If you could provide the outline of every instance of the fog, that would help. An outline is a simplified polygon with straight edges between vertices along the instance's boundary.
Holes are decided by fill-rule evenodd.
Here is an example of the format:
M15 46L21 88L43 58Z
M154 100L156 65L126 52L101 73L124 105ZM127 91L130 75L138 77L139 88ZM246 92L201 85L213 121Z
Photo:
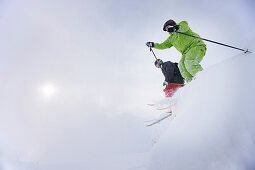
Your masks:
M253 1L216 1L212 3L208 1L194 1L190 2L180 1L117 1L113 0L105 1L76 0L72 1L48 0L40 0L36 1L28 0L19 1L15 0L1 0L0 5L0 80L1 84L0 109L1 116L0 129L0 148L2 169L129 169L143 169L147 167L150 153L157 139L163 134L166 125L149 128L145 127L144 121L158 116L158 112L150 108L145 104L164 98L162 91L163 75L153 66L154 58L145 45L146 41L162 42L167 38L167 34L162 31L162 26L167 19L173 19L177 21L187 20L193 31L197 32L200 36L243 48L248 47L250 40L255 37L253 29L254 5ZM207 54L202 63L203 67L207 69L216 65L239 53L238 51L207 43ZM181 56L175 49L160 51L155 51L156 55L164 60L179 61Z

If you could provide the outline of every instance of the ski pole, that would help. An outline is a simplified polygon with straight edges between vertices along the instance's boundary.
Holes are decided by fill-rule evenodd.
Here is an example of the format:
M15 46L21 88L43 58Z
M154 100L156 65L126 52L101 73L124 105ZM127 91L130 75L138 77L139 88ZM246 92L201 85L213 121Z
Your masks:
M239 50L244 51L244 53L248 53L247 52L251 53L247 48L246 50L244 49L238 48L236 47L221 43L214 41L199 37L195 36L180 32L177 31L176 33L182 34L185 35L199 39L207 41L218 44L224 46Z
M156 60L157 60L157 58L154 52L150 46L150 50L153 54Z
M153 54L156 60L157 60L157 58L154 52L150 46L150 50Z

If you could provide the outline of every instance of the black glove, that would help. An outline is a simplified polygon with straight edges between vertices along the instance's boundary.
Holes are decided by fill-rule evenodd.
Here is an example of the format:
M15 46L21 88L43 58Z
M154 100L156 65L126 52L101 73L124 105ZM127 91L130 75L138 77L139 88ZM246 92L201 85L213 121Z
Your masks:
M173 26L172 26L167 29L167 32L171 33L176 32L179 28L179 26L177 25Z
M151 48L152 47L154 47L154 42L147 42L146 45Z

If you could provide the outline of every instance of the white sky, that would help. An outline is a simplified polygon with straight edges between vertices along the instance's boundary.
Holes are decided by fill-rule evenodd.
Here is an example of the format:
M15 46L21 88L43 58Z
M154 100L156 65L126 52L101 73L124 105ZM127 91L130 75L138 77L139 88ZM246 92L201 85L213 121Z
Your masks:
M123 100L118 102L124 103L128 102L141 103L131 97L138 93L139 101L145 98L158 96L163 79L162 73L153 66L154 58L143 43L149 41L162 42L167 38L168 34L162 31L162 26L166 20L171 18L177 21L187 20L191 28L202 37L243 48L247 45L247 39L252 39L254 25L253 20L254 14L252 1L157 1L85 1L79 0L71 1L2 1L1 21L1 54L2 58L1 67L2 73L8 72L8 77L27 78L32 88L35 82L40 83L53 81L61 86L80 86L82 91L86 92L92 101L94 97L101 97L102 101L114 101L113 96ZM225 57L234 55L240 52L213 44L207 43L208 47L207 54L202 63L205 68L224 60L220 54L224 53ZM161 51L155 50L156 55L164 60L179 61L181 56L173 47L172 49ZM116 96L121 90L125 94Z

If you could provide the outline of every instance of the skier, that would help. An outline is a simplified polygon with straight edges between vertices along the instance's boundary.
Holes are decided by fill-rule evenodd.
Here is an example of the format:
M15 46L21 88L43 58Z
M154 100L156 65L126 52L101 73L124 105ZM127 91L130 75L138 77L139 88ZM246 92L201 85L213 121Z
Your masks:
M187 21L183 21L178 24L173 20L169 20L164 24L163 29L163 31L165 31L169 32L170 36L162 43L147 42L146 45L151 48L153 47L157 49L164 49L169 48L173 46L180 52L181 52L182 56L181 60L179 62L178 66L180 70L181 75L185 78L186 82L190 82L196 74L198 72L203 70L203 69L200 64L200 63L205 55L206 51L206 46L204 42L200 39L199 39L178 33L179 32L199 37L199 35L193 32L189 27Z
M181 74L178 67L178 63L174 63L170 61L164 62L160 59L158 59L155 61L155 65L157 68L161 68L163 74L165 78L164 84L162 85L167 87L164 90L166 98L167 97L172 97L177 90L181 87L184 86L184 79Z

